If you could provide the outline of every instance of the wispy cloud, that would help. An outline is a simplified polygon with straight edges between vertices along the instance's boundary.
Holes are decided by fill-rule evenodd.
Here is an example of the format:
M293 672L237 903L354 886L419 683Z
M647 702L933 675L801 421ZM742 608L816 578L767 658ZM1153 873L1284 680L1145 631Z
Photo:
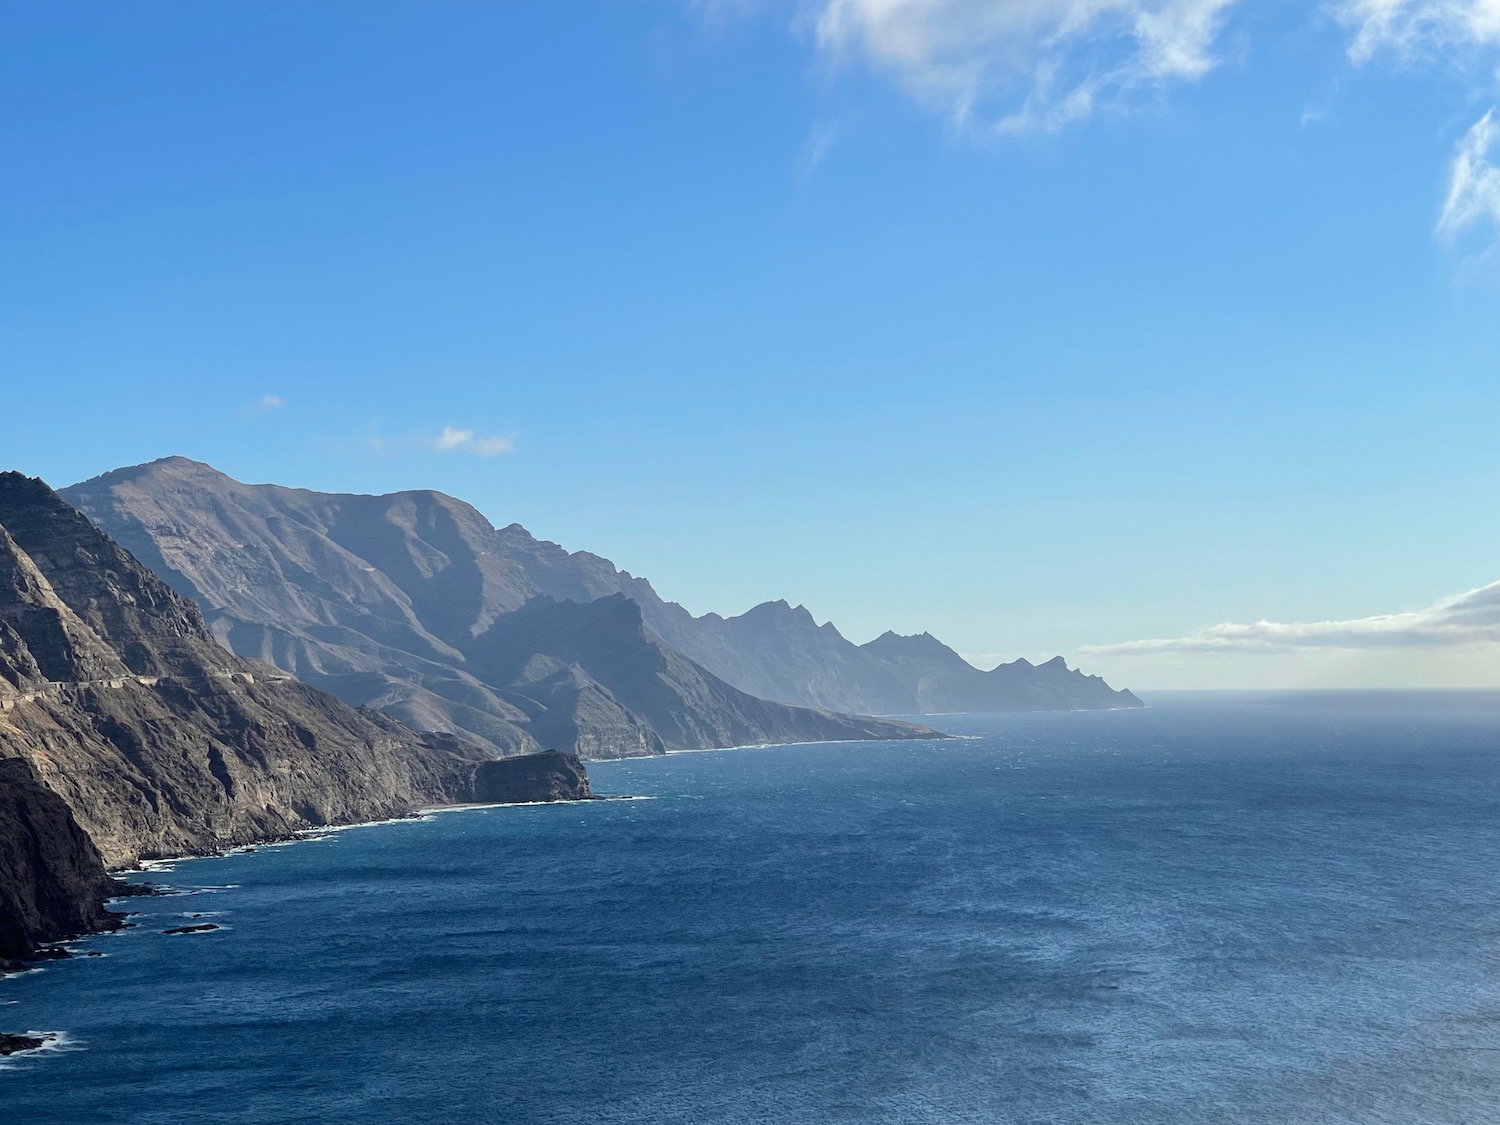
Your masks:
M485 458L490 458L513 452L516 446L515 436L483 436L476 429L445 426L436 436L430 431L391 436L384 433L378 425L371 425L358 438L330 439L324 445L330 452L351 456L371 455L382 456L396 456L422 452L459 453Z
M804 143L800 166L800 175L804 181L809 180L831 151L838 136L838 124L834 122L819 123L809 133Z
M1500 0L1345 0L1338 7L1339 19L1355 33L1348 50L1355 62L1364 62L1386 51L1408 61L1458 49L1500 45Z
M430 440L429 447L440 452L461 452L487 458L514 451L514 437L483 436L473 429L459 428L449 425L435 438Z
M1451 648L1500 645L1500 582L1445 600L1425 610L1347 620L1300 623L1259 622L1252 624L1219 624L1182 637L1153 639L1088 647L1084 650L1094 654L1124 656L1175 653L1268 653L1318 649L1356 651Z
M1496 110L1492 108L1472 126L1458 144L1450 173L1449 190L1437 228L1439 233L1450 238L1476 227L1489 226L1500 232L1500 166L1496 163L1500 154L1500 123L1496 119Z
M1004 132L1059 128L1088 115L1104 104L1123 104L1140 92L1200 78L1215 66L1213 46L1233 0L1015 0L1006 4L981 0L819 0L814 21L818 46L839 57L859 59L892 76L911 96L948 113L960 124L982 125Z
M268 394L240 408L236 413L240 418L248 418L281 409L285 404L284 399L278 395Z

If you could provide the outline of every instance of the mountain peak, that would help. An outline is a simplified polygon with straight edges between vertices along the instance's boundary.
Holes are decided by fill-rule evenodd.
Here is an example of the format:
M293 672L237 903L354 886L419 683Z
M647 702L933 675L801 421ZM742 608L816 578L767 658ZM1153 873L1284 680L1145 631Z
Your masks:
M758 604L740 616L747 619L789 619L801 624L816 626L815 620L807 608L800 604L794 607L785 598Z
M178 455L171 455L140 464L118 468L88 479L73 487L77 488L86 485L109 485L146 479L161 480L191 480L196 482L215 481L228 481L232 479L211 465Z

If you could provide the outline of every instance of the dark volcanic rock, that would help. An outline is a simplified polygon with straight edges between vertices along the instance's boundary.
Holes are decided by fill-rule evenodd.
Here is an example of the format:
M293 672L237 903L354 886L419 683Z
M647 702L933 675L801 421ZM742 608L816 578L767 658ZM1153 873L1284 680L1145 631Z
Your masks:
M288 834L307 827L403 815L420 805L444 803L468 792L474 764L486 755L467 746L436 748L383 716L363 714L322 692L228 653L208 633L196 604L173 591L41 483L11 472L0 475L0 623L11 628L0 648L0 758L26 758L65 803L111 865L124 866L143 856L201 853Z
M217 930L221 927L213 923L196 924L173 927L161 932L166 935L179 935L205 932Z
M592 795L586 771L579 756L556 751L544 752L484 762L477 767L474 779L474 800L481 803L525 803L582 800L590 799Z
M38 1049L44 1046L52 1037L35 1037L20 1035L0 1033L0 1057L9 1056L16 1053Z
M39 944L118 927L124 919L104 909L104 900L117 892L118 884L107 876L101 855L58 796L46 787L28 761L0 758L0 961L13 962L67 954L65 950L41 950Z

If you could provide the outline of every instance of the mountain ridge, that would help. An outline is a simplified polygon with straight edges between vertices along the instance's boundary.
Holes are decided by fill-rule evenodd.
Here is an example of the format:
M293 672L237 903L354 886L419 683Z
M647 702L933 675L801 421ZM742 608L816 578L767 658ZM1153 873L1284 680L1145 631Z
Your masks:
M627 591L641 607L665 605L646 581L622 572L606 559L537 539L516 523L498 530L470 504L429 490L367 496L242 484L206 465L178 457L105 474L64 490L67 497L126 547L157 566L177 591L199 601L215 638L241 656L264 660L351 703L384 711L408 725L471 738L501 753L531 752L556 742L589 757L614 757L723 744L717 732L737 731L737 742L934 735L909 724L829 719L824 710L750 699L732 684L703 691L704 675L721 679L689 660L667 660L660 674L680 680L673 691L717 712L702 722L683 723L666 707L650 718L622 705L613 688L628 679L629 669L605 658L610 644L635 640L601 633L589 661L564 660L539 677L515 667L480 675L468 652L473 640L539 598L580 604ZM536 656L555 658L542 633L532 630ZM524 617L505 627L531 627ZM663 644L653 629L649 645Z
M324 824L402 815L421 805L466 799L480 754L458 747L440 747L382 717L363 714L336 699L263 666L236 657L210 637L196 603L177 594L39 480L0 473L0 758L23 758L62 800L111 866L130 864L145 856L203 853Z
M488 739L510 750L531 749L525 738L531 704L474 678L462 651L469 640L535 596L583 602L621 593L639 605L646 627L669 647L737 689L760 699L843 714L912 715L970 710L1137 707L1138 698L1051 661L1036 666L1023 659L981 671L927 633L923 657L912 640L888 633L860 646L847 640L830 621L819 625L805 606L769 600L737 616L702 615L661 598L651 583L588 551L570 552L513 522L497 529L472 505L426 489L375 497L243 484L200 462L169 458L104 474L64 490L69 499L142 557L163 559L164 576L201 601L216 637L239 653L264 659L355 702L384 710L405 722Z

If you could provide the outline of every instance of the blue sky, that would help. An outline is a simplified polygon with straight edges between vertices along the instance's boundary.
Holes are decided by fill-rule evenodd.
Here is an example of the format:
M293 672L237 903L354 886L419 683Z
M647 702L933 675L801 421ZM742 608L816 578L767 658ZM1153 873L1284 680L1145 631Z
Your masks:
M238 478L352 492L437 487L566 546L602 552L700 614L785 596L862 642L885 629L933 632L978 661L1061 653L1124 684L1163 686L1500 683L1500 610L1450 599L1500 579L1500 119L1500 4L1495 0L1363 0L1329 5L1198 0L777 0L706 3L215 2L13 5L0 36L0 431L5 464L61 484L175 452L210 462Z

